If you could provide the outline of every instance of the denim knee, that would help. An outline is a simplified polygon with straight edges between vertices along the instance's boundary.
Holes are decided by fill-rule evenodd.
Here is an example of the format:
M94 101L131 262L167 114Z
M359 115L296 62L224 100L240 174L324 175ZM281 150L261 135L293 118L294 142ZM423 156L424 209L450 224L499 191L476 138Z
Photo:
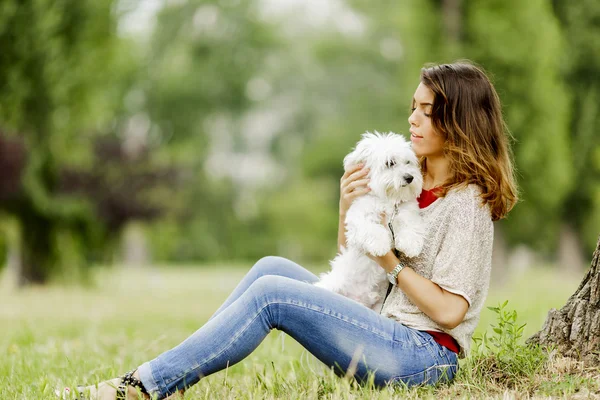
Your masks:
M283 268L284 269L292 263L291 261L285 258L277 256L265 256L257 261L253 266L252 269L258 276L273 275L280 275Z
M267 274L262 276L258 278L253 282L249 288L249 290L253 291L255 297L262 297L268 294L274 294L279 285L284 277L279 276L271 274Z

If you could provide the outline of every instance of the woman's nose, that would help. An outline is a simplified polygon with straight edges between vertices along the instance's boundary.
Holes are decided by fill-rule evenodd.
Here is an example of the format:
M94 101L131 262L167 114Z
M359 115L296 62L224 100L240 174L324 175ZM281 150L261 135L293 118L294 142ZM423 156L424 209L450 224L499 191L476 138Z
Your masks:
M408 120L409 123L412 127L412 125L416 125L417 120L416 122L415 112L414 111L409 115Z

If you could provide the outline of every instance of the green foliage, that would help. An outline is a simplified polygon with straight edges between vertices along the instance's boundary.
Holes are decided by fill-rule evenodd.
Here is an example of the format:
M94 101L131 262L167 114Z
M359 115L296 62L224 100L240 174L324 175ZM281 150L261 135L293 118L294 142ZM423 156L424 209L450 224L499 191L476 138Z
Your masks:
M157 25L149 44L148 57L151 61L144 89L149 116L180 159L200 165L206 156L209 136L206 129L208 118L223 115L237 120L253 103L247 92L247 86L250 80L260 74L269 53L277 47L277 40L270 26L258 18L257 2L245 0L236 5L215 1L191 0L164 5L157 18Z
M273 253L324 264L335 248L342 160L366 129L406 133L408 110L421 68L426 62L447 62L469 57L490 72L503 102L507 123L515 138L514 150L522 200L502 227L510 244L525 243L548 254L555 250L559 226L566 222L574 225L591 250L594 246L600 219L600 136L595 134L600 118L599 44L597 20L600 10L597 2L533 1L444 2L429 0L368 2L353 0L341 3L326 24L313 24L313 18L271 17L259 0L226 1L196 0L166 2L158 13L153 30L137 41L118 36L114 0L89 1L5 0L0 5L0 135L23 138L28 156L20 177L20 195L0 205L27 226L38 227L24 243L41 272L86 261L79 252L88 252L109 230L118 241L118 229L106 229L106 220L117 221L109 226L122 226L133 214L130 208L169 204L170 212L148 226L154 260L188 262L193 260L254 259ZM168 185L137 192L131 178L140 175L138 167L97 157L98 135L123 140L130 125L146 128L148 159L141 164L150 175L176 164L178 173L165 175ZM96 191L61 191L64 170L95 177ZM258 163L249 168L241 160L251 153L273 163L271 170ZM121 205L99 209L97 200ZM101 245L95 254L109 253ZM258 181L247 178L248 169ZM57 243L71 243L57 249Z
M245 130L252 111L261 105L260 97L251 91L257 79L265 84L268 56L279 49L280 41L272 26L260 17L257 2L245 0L237 3L199 0L166 4L158 14L156 26L147 47L148 74L139 86L145 103L142 111L147 113L158 141L164 144L162 152L166 158L174 160L183 172L185 183L173 197L173 212L150 228L152 247L158 249L154 259L181 261L261 257L270 249L265 237L270 237L261 220L257 220L243 203L253 198L243 194L248 191L239 177L241 166L235 162L236 158L247 153L253 145ZM222 155L226 162L208 168L210 154ZM233 174L223 173L220 169L233 170Z
M557 240L560 219L553 217L560 213L564 201L574 184L574 172L568 132L570 97L560 76L561 54L565 48L559 25L548 2L543 0L530 1L526 3L497 0L483 3L474 1L467 3L465 53L482 65L491 73L502 101L508 126L515 138L513 147L521 194L521 201L512 212L505 224L511 243L527 243L543 250L550 251Z
M518 349L520 339L522 338L523 330L526 324L521 325L517 325L517 314L516 310L505 309L509 301L507 300L495 307L489 307L487 308L497 314L497 325L491 325L494 335L488 337L486 333L475 339L475 342L481 345L480 349L484 352L491 352L497 354L501 358L507 355L514 354Z
M335 255L338 219L336 214L331 213L331 209L322 206L326 204L333 204L339 198L327 180L322 180L298 181L284 190L265 198L269 203L264 205L267 210L265 215L268 231L272 233L271 239L277 246L276 250L278 254L285 254L293 259L298 259L326 264L323 260L331 259Z
M110 56L113 40L112 31L114 27L110 11L111 1L4 1L1 10L0 42L3 50L0 59L0 117L2 130L26 136L28 145L42 146L53 151L53 157L70 157L68 150L81 124L94 124L107 114L101 100L105 96L100 90L103 77L110 73ZM46 159L49 155L35 154L31 157Z
M531 377L538 373L547 361L547 353L539 346L526 345L522 343L523 330L527 324L520 324L517 320L517 312L507 308L508 300L497 306L487 308L496 314L496 325L491 325L493 334L489 335L487 331L473 337L474 346L468 368L474 368L469 373L475 376L483 376L499 384L512 388L519 386L523 378Z
M71 277L80 275L87 262L86 255L103 228L103 222L92 197L75 190L64 190L64 186L72 186L72 182L65 182L65 171L96 168L96 173L101 173L95 148L99 136L109 131L121 106L124 76L131 72L134 58L128 52L126 43L116 37L116 19L113 12L114 0L87 1L7 0L0 7L0 48L0 140L6 143L16 136L13 147L24 154L23 163L12 170L8 178L18 181L17 187L1 200L0 207L18 219L21 226L22 271L21 282L45 282L53 273Z

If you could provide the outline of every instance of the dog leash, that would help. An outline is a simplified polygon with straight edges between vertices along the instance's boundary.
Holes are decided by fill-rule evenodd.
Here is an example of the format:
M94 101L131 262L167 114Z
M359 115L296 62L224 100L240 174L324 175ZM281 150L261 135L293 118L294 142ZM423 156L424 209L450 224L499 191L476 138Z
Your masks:
M392 250L397 257L399 257L399 253L395 247L395 237L392 225L392 223L397 213L398 209L398 204L396 204L395 203L393 212L389 222L388 221L388 226L391 232L392 236L392 243L393 241L394 245L392 248ZM384 304L392 290L393 286L391 283L388 283L388 287L383 301L382 304L380 312L380 314L383 309Z
M388 222L388 226L391 232L392 236L392 241L395 245L395 237L392 225L392 223L397 213L398 209L398 204L397 202L394 206L394 211L393 209L392 215L389 221ZM396 253L396 250L394 246L393 249L394 253Z

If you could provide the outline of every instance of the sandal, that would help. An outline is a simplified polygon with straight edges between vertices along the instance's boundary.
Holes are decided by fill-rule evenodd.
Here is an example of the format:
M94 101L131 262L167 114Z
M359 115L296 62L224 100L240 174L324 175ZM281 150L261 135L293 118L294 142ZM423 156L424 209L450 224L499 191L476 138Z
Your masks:
M84 387L79 385L76 389L77 395L76 400L126 400L127 396L127 387L131 386L137 389L142 393L150 397L149 393L143 385L141 381L133 376L135 369L120 377L104 382L97 386L92 386ZM61 393L57 391L57 395L62 399L71 399L71 388L65 387Z

